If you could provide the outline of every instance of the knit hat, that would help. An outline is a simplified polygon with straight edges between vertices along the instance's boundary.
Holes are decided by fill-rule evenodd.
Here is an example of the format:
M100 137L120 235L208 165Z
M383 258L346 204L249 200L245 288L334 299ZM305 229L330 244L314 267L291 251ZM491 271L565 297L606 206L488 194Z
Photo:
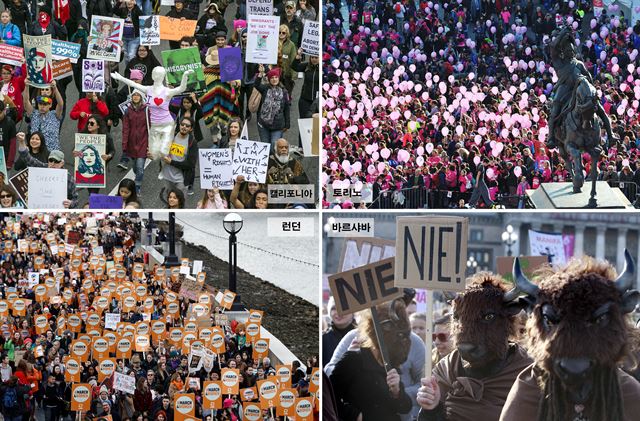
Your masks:
M108 395L108 388L104 385L103 384L100 388L99 393L107 393Z
M272 69L267 73L267 78L269 79L273 77L277 77L280 78L281 76L281 69L277 67L276 67Z
M233 399L230 399L228 398L223 401L223 409L229 408L232 407L234 402Z
M144 76L141 70L136 69L132 69L130 72L130 79L133 80L141 80L145 77Z
M240 28L247 28L247 21L245 20L239 19L234 21L233 23L234 31L237 31L239 27Z

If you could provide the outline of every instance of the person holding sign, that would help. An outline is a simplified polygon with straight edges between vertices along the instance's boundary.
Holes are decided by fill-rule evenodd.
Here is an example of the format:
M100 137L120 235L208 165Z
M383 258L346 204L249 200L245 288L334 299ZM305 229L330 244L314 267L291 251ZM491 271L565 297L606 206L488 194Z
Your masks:
M123 19L124 20L123 29L123 35L122 40L125 53L125 65L132 59L134 58L138 47L140 44L140 30L139 26L140 22L140 16L142 15L142 11L135 1L136 0L125 0L116 11L115 15Z
M298 102L298 109L300 118L311 118L314 113L317 113L318 107L312 105L318 100L319 84L319 56L310 56L308 62L301 62L302 58L302 48L298 49L295 59L291 65L292 70L296 72L301 72L304 74L303 81L302 92Z
M93 115L98 115L105 118L109 115L109 109L104 101L96 92L88 92L84 98L79 99L70 112L70 118L74 120L79 120L77 125L78 131L83 131L87 125L88 119Z
M166 77L166 70L162 67L157 66L152 70L152 77L154 82L153 86L148 87L136 83L124 78L118 73L111 73L112 78L125 84L146 94L148 99L150 115L149 119L150 123L149 136L149 152L152 159L158 159L168 156L174 130L174 121L169 111L169 105L172 98L184 92L187 85L188 78L194 71L190 69L184 72L180 86L176 88L168 88L163 84Z
M183 117L179 122L179 131L175 136L168 155L163 158L163 163L162 174L167 192L175 187L183 192L186 192L186 186L192 184L195 173L194 168L195 168L198 155L197 144L192 133L194 122L190 118Z
M143 101L142 93L136 89L131 95L131 101L123 117L122 136L122 145L123 157L134 159L134 165L135 181L137 193L140 193L140 189L142 184L148 147L148 136L149 136L147 119L148 107ZM124 164L126 170L126 161L123 159L119 165Z
M261 79L265 76L265 70L264 66L260 64L259 71L259 77L261 80L255 87L262 95L261 101L258 110L258 130L261 142L268 143L275 149L275 143L290 127L290 98L288 92L281 83L281 78L282 72L280 68L273 68L266 73L268 82L266 85Z
M31 103L29 89L25 89L24 94L24 107L31 120L30 125L30 132L32 133L37 131L42 132L45 137L45 141L48 149L52 151L61 149L59 137L60 131L60 127L63 116L64 106L64 101L56 85L55 80L50 83L57 102L55 111L50 111L53 103L51 96L40 96L36 97L37 111L35 111Z
M29 153L26 144L25 135L23 132L19 132L16 136L19 154L21 159L25 160L28 167L33 167L63 169L65 165L63 152L59 150L52 150L49 155L48 159L48 163L44 163L32 157ZM78 198L74 178L68 174L67 181L67 199L63 201L63 206L66 208L76 208Z

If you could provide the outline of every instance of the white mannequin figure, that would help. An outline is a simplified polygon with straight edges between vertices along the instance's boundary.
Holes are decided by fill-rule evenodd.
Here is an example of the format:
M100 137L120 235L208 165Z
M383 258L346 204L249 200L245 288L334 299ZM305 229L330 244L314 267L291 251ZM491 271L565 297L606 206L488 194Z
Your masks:
M173 138L175 126L175 122L169 111L169 103L174 96L182 93L186 90L188 78L194 71L190 69L184 72L180 85L175 88L169 88L164 85L166 75L166 71L162 66L157 66L152 71L152 78L154 82L152 86L145 86L134 82L125 78L118 73L111 73L111 77L116 80L122 82L132 88L137 89L146 94L150 114L149 123L149 154L152 159L158 159L168 155Z

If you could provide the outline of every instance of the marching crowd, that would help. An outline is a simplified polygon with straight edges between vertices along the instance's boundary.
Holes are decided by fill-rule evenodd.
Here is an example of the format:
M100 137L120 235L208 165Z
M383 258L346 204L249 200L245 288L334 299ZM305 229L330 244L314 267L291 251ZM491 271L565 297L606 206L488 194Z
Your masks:
M243 409L248 403L258 403L257 382L277 377L278 387L288 387L296 397L307 397L313 392L312 373L318 366L317 357L306 360L306 371L297 360L287 366L280 365L266 355L257 354L246 325L224 314L224 308L214 301L217 291L205 285L196 303L185 296L179 288L185 277L157 265L144 268L145 255L136 245L140 239L140 220L135 214L107 215L100 219L91 214L41 214L29 216L10 216L1 224L3 249L0 260L0 330L0 409L5 421L96 419L115 421L169 421L180 419L176 411L177 399L185 394L193 394L195 398L193 417L205 420L244 420ZM225 369L237 370L237 393L220 395L216 410L204 403L205 381L220 381ZM216 329L222 329L223 341L217 345L215 356L209 363L194 361L192 344L199 343L210 350L213 345L203 337ZM73 386L78 383L89 384L91 406L81 412L74 410ZM152 338L143 351L131 346L143 326ZM101 359L91 339L92 335L104 338L110 343ZM124 391L115 375L131 376L131 391ZM260 419L280 420L274 409L267 406ZM107 325L106 314L119 314L117 327ZM128 352L120 348L120 340L130 338ZM28 283L34 271L39 273L40 283ZM85 358L77 352L79 342L84 342ZM111 373L105 371L105 360L112 362ZM203 314L194 306L199 303L207 309ZM153 333L159 324L164 333ZM70 359L75 359L77 366L70 365Z
M109 0L33 3L22 0L8 0L0 17L0 42L19 47L23 45L22 34L36 35L51 34L52 38L81 44L80 56L73 66L73 75L55 80L46 88L30 88L25 65L1 64L0 97L0 145L4 147L7 174L1 186L2 207L25 208L24 198L8 180L27 167L72 168L78 158L89 176L123 179L115 193L123 198L123 208L143 208L142 196L149 193L141 191L145 169L148 164L150 131L157 111L145 94L111 78L110 72L120 72L130 82L146 87L153 85L152 70L161 64L160 52L166 45L150 47L141 43L140 16L160 14L160 0L126 0L113 2ZM307 0L276 2L272 12L280 18L277 65L261 65L246 62L247 28L246 3L221 0L204 4L200 1L177 0L166 15L176 19L197 21L195 33L169 43L171 49L197 47L205 76L205 90L188 89L185 93L174 97L165 112L170 112L176 128L170 140L179 146L157 160L165 187L160 191L161 199L169 209L185 208L186 196L194 195L194 183L198 183L198 148L234 148L244 129L258 129L259 141L271 144L269 179L264 183L249 183L234 177L237 190L203 189L195 208L262 208L269 205L265 199L268 184L309 184L300 159L311 151L302 151L300 138L285 133L298 125L291 111L296 106L300 118L311 118L318 106L319 78L319 58L303 54L301 44L304 21L318 19L316 9ZM91 40L91 22L94 15L124 19L121 62L105 62L105 92L82 92L82 64ZM62 129L66 118L77 121L77 133L106 135L106 149L103 154L96 150L67 152L74 141L74 133ZM222 83L218 49L240 47L242 57L242 79ZM69 171L68 197L64 207L77 208L88 206L88 197L80 195L82 171ZM66 100L74 86L79 98L74 104ZM98 188L90 188L87 193L110 194ZM135 175L123 178L130 168ZM277 143L286 143L287 148L277 148Z
M325 190L351 187L372 191L372 204L359 204L348 197L323 202L323 207L363 207L384 208L526 207L525 191L538 188L542 183L570 181L568 166L556 149L548 149L548 117L555 77L547 48L556 28L570 27L574 35L577 54L593 78L601 104L611 120L617 142L602 135L610 144L598 164L599 178L622 190L632 203L636 200L640 176L637 127L640 84L638 53L640 46L640 22L631 22L618 5L607 6L595 17L592 1L577 0L554 2L529 0L485 1L369 1L362 2L328 1L324 4L323 63L323 163L322 184ZM586 174L593 164L586 153L583 157Z

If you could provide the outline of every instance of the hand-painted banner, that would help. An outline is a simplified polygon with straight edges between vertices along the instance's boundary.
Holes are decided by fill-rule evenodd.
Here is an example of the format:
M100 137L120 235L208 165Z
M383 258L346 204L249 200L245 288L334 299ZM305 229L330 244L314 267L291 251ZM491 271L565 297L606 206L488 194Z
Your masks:
M87 60L83 60L82 73L82 92L104 92L105 88L105 62L102 60Z
M265 183L266 179L266 173L268 165L268 159L271 145L267 143L257 142L249 140L238 139L234 150L233 159L233 175L234 179L239 175L244 176L246 181L261 183Z
M29 83L32 86L40 88L48 87L53 80L51 66L52 68L52 42L51 35L35 36L24 35L25 57Z
M305 20L304 28L301 45L304 53L313 56L318 57L320 54L320 24L321 23L309 20Z
M185 93L198 92L204 92L206 88L204 73L199 52L197 47L191 47L182 49L162 51L162 61L167 73L167 82L169 85L176 86L180 85L184 72L190 69L195 71L189 76Z
M197 20L184 20L163 16L159 16L160 24L160 38L164 40L169 40L178 41L185 36L194 36L197 23Z
M225 190L230 190L233 188L232 153L231 149L199 149L200 177L201 189L210 189L217 188Z
M140 16L140 24L139 26L140 30L140 45L149 46L160 45L160 17L156 15L152 16Z
M77 188L104 188L106 185L106 180L105 163L102 158L106 151L106 135L98 135L75 133L75 147L74 151L75 159L75 180Z
M278 58L278 50L280 18L276 16L248 16L248 32L246 62L250 63L267 64L277 64Z
M91 28L88 43L87 54L87 58L91 59L120 62L120 58L123 29L124 20L115 18L93 15L91 22Z
M220 77L222 82L227 82L237 80L241 80L243 76L243 65L240 47L232 47L230 48L226 48L218 49L219 60L220 64Z

